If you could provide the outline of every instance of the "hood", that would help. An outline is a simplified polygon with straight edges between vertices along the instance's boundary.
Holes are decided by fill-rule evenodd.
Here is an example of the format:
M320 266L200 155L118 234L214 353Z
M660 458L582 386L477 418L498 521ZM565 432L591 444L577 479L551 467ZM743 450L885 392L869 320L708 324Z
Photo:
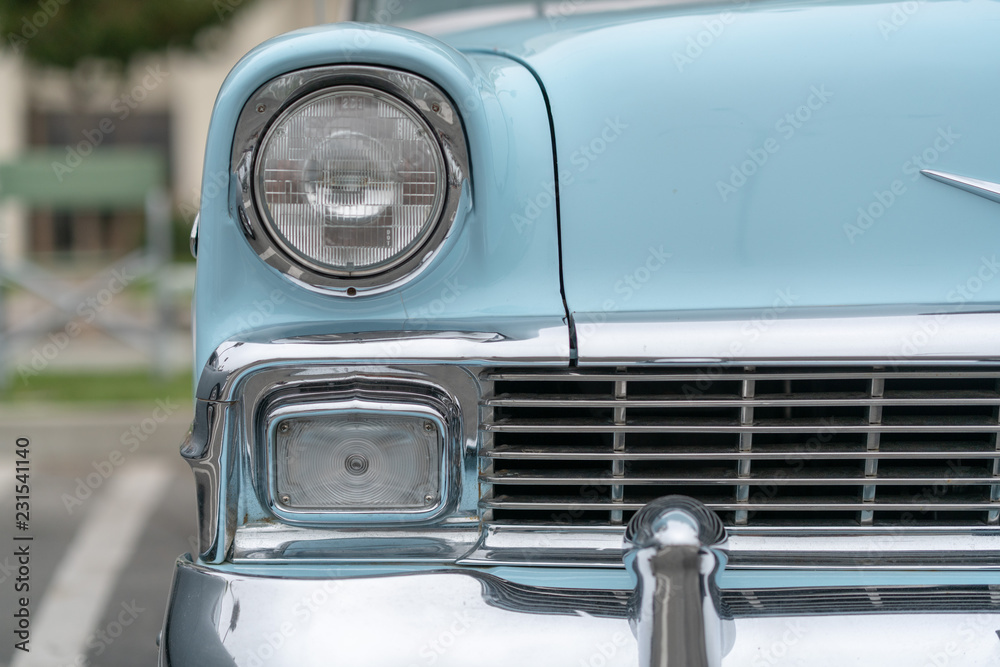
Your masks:
M1000 204L920 175L923 168L1000 183L1000 3L985 0L892 3L690 5L667 10L584 16L561 16L451 36L458 48L502 52L532 68L547 93L555 136L564 285L568 307L572 313L751 310L797 307L912 305L916 310L939 304L984 310L999 304ZM538 197L522 202L523 219L529 222L551 203L553 184L540 184Z

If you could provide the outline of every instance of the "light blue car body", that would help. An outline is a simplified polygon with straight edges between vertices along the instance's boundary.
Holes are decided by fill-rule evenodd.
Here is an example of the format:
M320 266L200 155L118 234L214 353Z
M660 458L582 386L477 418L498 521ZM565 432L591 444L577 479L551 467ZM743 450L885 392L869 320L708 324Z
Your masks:
M234 69L221 90L213 115L207 150L198 253L213 260L199 263L195 312L196 319L195 366L197 375L216 346L236 334L263 327L316 322L326 332L398 329L475 329L505 318L524 317L560 318L565 315L560 290L556 211L551 207L532 229L521 232L509 222L521 203L535 196L540 183L553 180L551 134L543 97L531 73L515 62L492 55L471 59L430 38L404 30L347 24L320 27L276 38L251 52ZM410 283L384 294L356 299L339 299L302 289L262 262L246 242L236 216L235 201L218 182L227 180L236 120L245 101L261 83L285 72L333 62L400 66L433 80L459 104L470 148L472 190L466 193L452 233L437 263Z
M459 48L492 48L522 60L538 74L551 105L560 180L559 202L566 297L571 312L761 309L785 298L798 308L950 305L971 310L1000 303L1000 280L990 280L963 295L959 290L985 266L995 276L999 212L996 203L935 183L918 173L923 168L1000 180L1000 41L1000 2L947 0L904 3L860 2L799 2L723 3L606 17L572 16L468 34L449 40ZM624 281L660 249L671 257L638 288Z
M578 320L596 320L606 312L701 313L788 306L803 313L818 308L919 312L932 305L958 311L996 310L1000 297L994 255L1000 236L996 204L919 176L923 167L1000 179L1000 62L996 28L1000 27L1000 2L945 0L914 3L782 3L699 5L647 12L557 17L454 35L446 43L401 29L344 24L314 28L276 38L249 53L226 80L214 111L205 164L200 245L213 259L198 270L196 372L218 344L247 327L319 321L332 328L395 325L429 330L514 316L561 316L557 214L562 234L562 274L568 311ZM346 302L302 290L258 260L240 233L232 199L219 182L227 172L235 120L244 101L261 82L287 71L336 61L403 67L434 80L459 103L472 155L472 186L447 249L432 269L396 291Z
M250 330L319 333L374 331L495 331L517 319L567 320L567 332L620 313L665 320L747 317L780 307L781 317L1000 311L999 205L919 175L923 167L1000 181L1000 1L943 0L915 2L696 4L654 10L557 16L455 34L440 40L399 28L356 24L322 26L278 37L250 52L229 75L217 99L207 145L198 242L199 261L196 296L195 377L219 345ZM264 82L292 70L341 63L398 67L432 80L457 103L466 131L472 173L452 232L434 263L411 282L381 294L347 300L305 289L262 262L244 238L236 212L236 183L229 178L236 120L248 98ZM722 586L926 584L928 572L743 573L723 572ZM516 582L589 588L627 588L635 584L627 571L567 569L558 573L540 568L483 568ZM390 566L284 565L285 576L351 576L397 571ZM929 576L938 584L992 583L996 576L983 571L955 571ZM216 567L252 574L256 566L223 564Z

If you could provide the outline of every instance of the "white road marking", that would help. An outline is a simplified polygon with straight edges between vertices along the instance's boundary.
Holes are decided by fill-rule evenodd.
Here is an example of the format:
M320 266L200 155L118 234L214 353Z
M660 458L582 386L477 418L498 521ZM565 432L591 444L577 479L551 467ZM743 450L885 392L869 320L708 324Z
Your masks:
M32 620L30 653L16 651L10 667L60 667L77 664L77 657L86 653L88 643L106 608L119 576L131 555L149 517L157 507L174 474L168 466L154 460L135 460L119 469L108 481L105 489L94 497L93 504L67 550Z

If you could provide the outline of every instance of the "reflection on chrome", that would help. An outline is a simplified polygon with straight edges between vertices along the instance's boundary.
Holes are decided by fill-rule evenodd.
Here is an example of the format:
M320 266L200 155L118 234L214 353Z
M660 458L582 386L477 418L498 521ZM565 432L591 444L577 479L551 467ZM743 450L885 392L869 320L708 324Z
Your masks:
M467 667L471 665L541 667L645 667L651 663L639 661L639 643L631 630L629 604L634 591L547 587L514 582L475 570L444 567L415 572L402 565L392 569L310 566L298 569L294 577L282 567L262 566L207 567L183 558L178 560L161 645L161 666L201 664L283 667L310 665L431 665L438 667ZM727 642L721 649L721 667L746 667L754 665L829 667L911 667L937 663L955 667L981 667L998 664L1000 612L989 587L951 588L938 586L789 589L775 586L722 592L733 617L725 621ZM704 663L691 662L661 664L691 666Z
M724 622L719 613L721 606L716 577L718 570L725 565L726 532L719 517L699 502L689 497L675 495L662 497L649 503L632 518L625 532L625 562L638 578L633 609L630 620L638 640L640 667L718 667L730 646L724 646Z

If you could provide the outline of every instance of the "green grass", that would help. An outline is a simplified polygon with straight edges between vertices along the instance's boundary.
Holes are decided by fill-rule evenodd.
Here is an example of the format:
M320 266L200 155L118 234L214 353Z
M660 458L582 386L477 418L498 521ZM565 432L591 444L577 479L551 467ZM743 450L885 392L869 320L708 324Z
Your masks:
M108 373L70 372L44 373L23 379L14 374L9 375L7 387L0 391L0 402L15 402L19 403L44 402L102 404L151 402L159 399L190 402L192 398L192 379L189 373L178 374L161 380L144 371Z

